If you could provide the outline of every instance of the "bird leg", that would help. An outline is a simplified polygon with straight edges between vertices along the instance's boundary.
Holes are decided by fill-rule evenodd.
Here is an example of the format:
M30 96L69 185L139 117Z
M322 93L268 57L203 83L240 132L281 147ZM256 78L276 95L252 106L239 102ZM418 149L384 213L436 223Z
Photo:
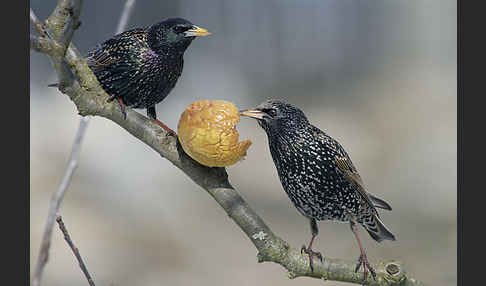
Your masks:
M363 265L364 277L363 284L361 285L366 285L368 276L368 269L371 274L374 280L376 280L376 273L375 269L371 266L367 258L364 248L363 248L357 233L356 224L354 220L350 220L350 226L353 233L354 234L360 248L360 252L361 252L358 262L355 269L355 273L359 271L359 270Z
M162 127L165 131L167 131L169 136L173 136L175 137L177 136L176 132L175 132L163 123L160 121L156 119L156 111L155 106L152 106L147 108L147 113L148 117L152 119L155 123Z
M124 119L125 121L127 116L126 113L126 106L123 101L121 97L120 96L112 95L108 98L107 102L110 102L114 100L114 99L118 99L117 100L120 106L121 110L121 111L123 114Z
M320 252L316 252L312 250L312 245L315 238L318 234L318 230L317 223L315 219L310 219L311 228L312 232L312 237L309 244L307 248L306 248L304 244L301 249L301 255L304 251L309 257L309 265L312 273L314 271L313 264L313 256L316 256L323 264L323 258L321 253Z

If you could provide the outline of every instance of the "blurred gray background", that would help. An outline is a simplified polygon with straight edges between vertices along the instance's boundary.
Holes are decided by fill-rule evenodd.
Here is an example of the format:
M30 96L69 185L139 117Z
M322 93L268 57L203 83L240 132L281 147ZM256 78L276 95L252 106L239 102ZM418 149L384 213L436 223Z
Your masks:
M270 97L283 99L302 108L313 123L341 142L348 151L369 190L392 204L393 212L381 211L382 219L397 236L397 242L376 243L361 229L362 239L372 262L390 258L402 260L414 276L430 285L455 285L457 276L456 165L456 0L407 1L293 0L270 0L142 1L138 0L128 27L146 26L168 17L180 16L208 29L213 35L195 40L185 54L185 69L175 89L157 108L160 119L175 130L180 115L186 106L198 99L222 99L231 101L241 108L249 108ZM97 285L348 285L305 278L289 280L283 268L275 264L257 264L255 248L212 198L167 161L111 121L96 117L91 120L82 150L80 163L61 208L61 214ZM48 84L57 81L47 56L33 52L30 58L30 266L34 270L51 194L55 191L65 169L80 117L71 101ZM241 138L253 141L246 160L228 168L231 182L254 209L279 236L298 248L311 238L307 220L296 211L282 189L269 153L266 136L253 120L243 119L238 126ZM85 1L81 25L72 42L83 52L114 34L124 1ZM53 233L50 256L42 285L87 285L73 255L56 227ZM356 260L360 251L348 225L322 221L315 249L330 257ZM40 19L45 19L58 1L36 0L29 3Z

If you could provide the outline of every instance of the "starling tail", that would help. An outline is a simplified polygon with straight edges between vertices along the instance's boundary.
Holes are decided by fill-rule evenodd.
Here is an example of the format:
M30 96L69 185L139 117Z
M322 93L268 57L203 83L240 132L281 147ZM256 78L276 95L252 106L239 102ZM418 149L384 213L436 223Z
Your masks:
M378 242L382 242L384 240L389 240L393 241L396 240L394 235L390 232L377 215L373 215L371 220L368 224L368 222L364 223L365 228L369 234L374 240Z

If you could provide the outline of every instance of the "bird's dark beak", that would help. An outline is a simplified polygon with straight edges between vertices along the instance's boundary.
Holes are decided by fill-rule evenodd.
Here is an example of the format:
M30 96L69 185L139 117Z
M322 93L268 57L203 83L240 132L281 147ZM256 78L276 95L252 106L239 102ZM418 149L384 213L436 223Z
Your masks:
M253 118L261 120L264 119L265 113L259 110L253 109L254 110L248 109L247 110L243 110L239 111L240 116L244 116Z
M191 29L187 30L185 33L185 37L198 36L206 36L211 35L211 33L205 29L197 26L193 25Z

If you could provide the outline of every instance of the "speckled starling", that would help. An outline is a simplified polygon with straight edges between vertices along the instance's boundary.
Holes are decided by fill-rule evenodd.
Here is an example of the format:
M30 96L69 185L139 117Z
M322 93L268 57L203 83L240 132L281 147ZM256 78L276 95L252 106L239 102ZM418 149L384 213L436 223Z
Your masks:
M366 254L357 235L356 223L360 224L365 228L372 238L378 242L385 240L395 240L394 236L385 226L380 219L376 208L391 210L390 205L381 199L366 191L361 178L347 153L339 143L324 132L311 124L301 110L287 103L276 100L267 100L254 109L241 111L241 115L257 119L258 123L265 131L268 137L270 151L282 185L290 199L299 212L310 220L312 236L308 247L303 246L301 250L309 254L310 266L313 272L312 256L316 256L322 261L322 254L312 251L312 243L318 232L317 220L332 220L342 222L349 222L360 248L361 254L356 269L356 273L363 264L365 281L369 270L375 278L375 272L368 262Z
M185 19L177 18L171 18L147 27L129 30L115 36L98 45L88 53L87 62L105 91L110 95L110 100L117 99L125 116L125 106L147 109L147 115L172 134L175 133L156 118L155 105L163 100L174 87L183 70L183 54L196 36L205 36L211 34L206 30L194 25Z

